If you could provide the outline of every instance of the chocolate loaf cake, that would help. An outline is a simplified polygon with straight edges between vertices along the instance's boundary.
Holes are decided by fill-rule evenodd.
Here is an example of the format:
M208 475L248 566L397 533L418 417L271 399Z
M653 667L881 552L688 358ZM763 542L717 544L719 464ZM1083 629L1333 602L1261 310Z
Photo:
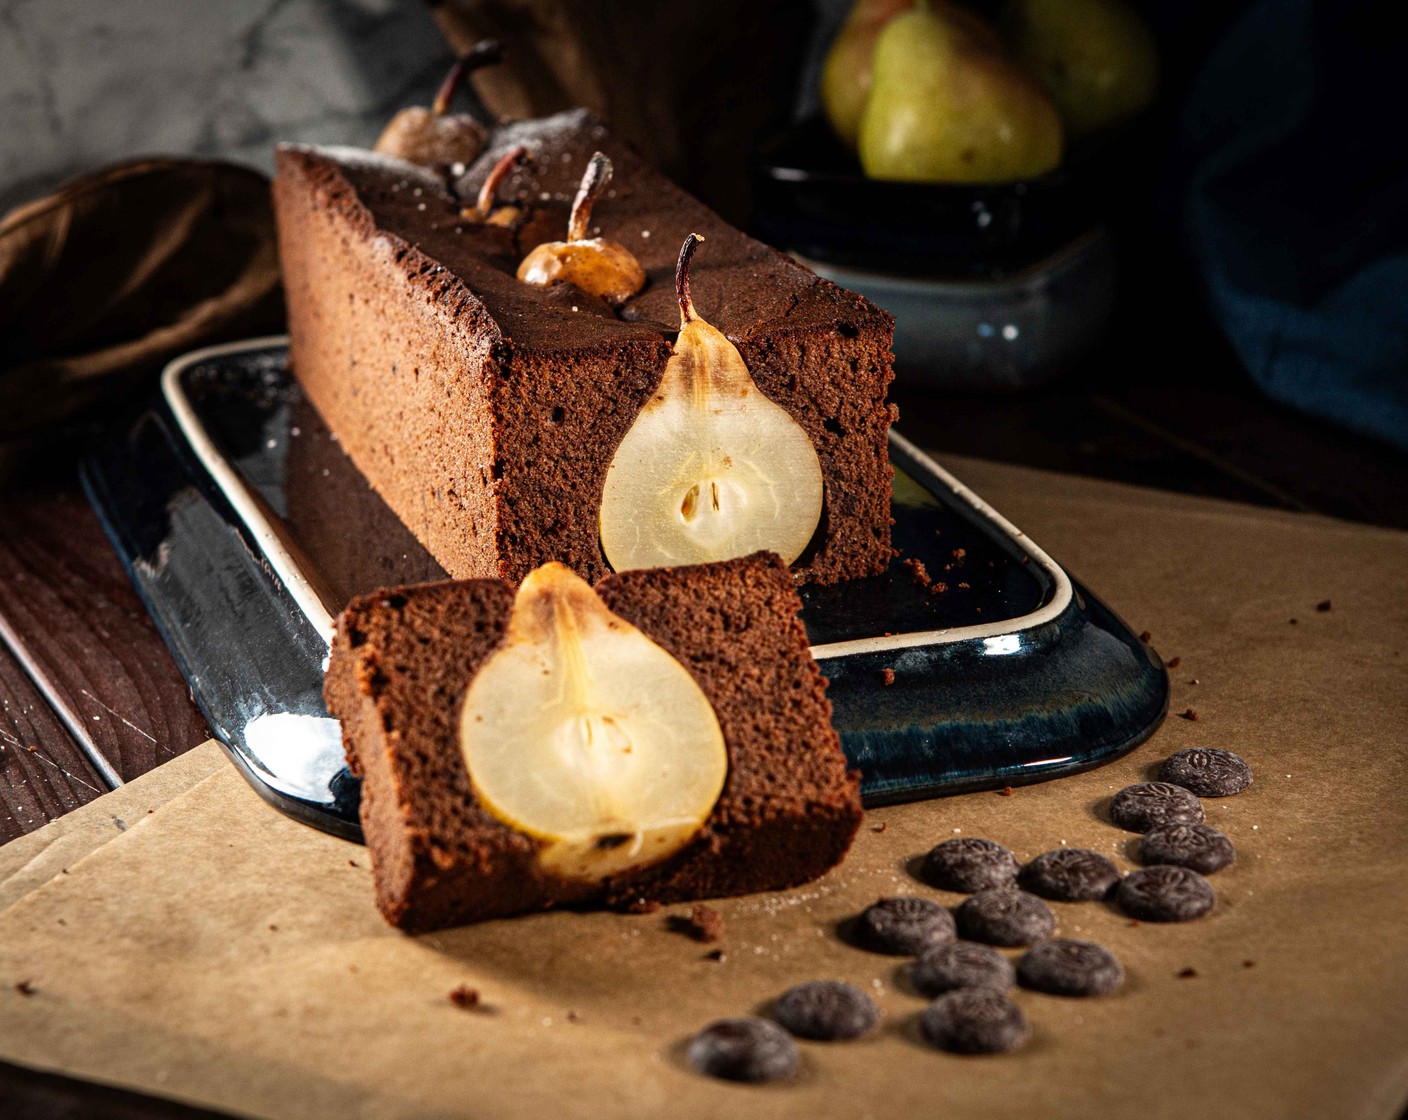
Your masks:
M812 543L792 567L798 579L825 583L883 571L890 557L890 476L885 435L894 413L884 399L892 373L892 321L886 313L733 229L652 169L584 110L503 127L458 184L403 161L345 149L279 148L275 192L294 374L363 474L452 576L518 578L547 560L560 560L591 580L609 571L598 540L598 509L614 451L660 382L680 321L673 278L684 236L696 231L708 241L694 265L693 292L700 314L735 343L759 389L798 423L815 446L824 480L824 509ZM614 180L592 214L593 225L634 252L648 276L645 289L615 310L568 284L541 289L515 279L517 264L538 244L562 237L581 172L596 149L614 161ZM521 144L528 156L499 193L526 213L517 229L464 220L460 210L504 153Z
M431 583L372 595L355 600L340 616L324 690L330 711L340 719L350 765L363 778L361 818L375 873L378 906L389 922L409 931L424 930L567 904L628 904L642 899L664 903L793 886L820 875L843 858L860 822L858 778L848 769L833 727L824 685L797 615L800 603L784 564L771 553L687 568L645 570L608 576L596 589L610 611L634 626L683 666L714 710L728 759L721 791L698 832L680 849L660 862L599 882L564 879L544 870L539 841L505 823L481 803L462 748L460 722L466 690L503 641L514 602L514 589L502 580Z

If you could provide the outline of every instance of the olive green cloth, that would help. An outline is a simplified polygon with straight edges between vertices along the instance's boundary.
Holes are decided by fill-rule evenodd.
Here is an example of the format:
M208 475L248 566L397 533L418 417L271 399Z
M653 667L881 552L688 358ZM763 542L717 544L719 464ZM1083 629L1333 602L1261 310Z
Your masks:
M121 164L70 181L53 194L12 211L0 221L0 440L35 431L107 398L127 392L173 357L206 344L278 331L283 315L272 209L267 179L259 172L222 162L154 158Z
M365 850L281 818L224 766L0 913L0 1058L262 1117L869 1117L1206 1117L1395 1120L1408 1092L1408 620L1408 535L983 464L963 463L955 472L1077 573L1171 660L1174 712L1196 709L1196 721L1172 716L1148 744L1104 769L1060 781L869 811L847 862L817 883L792 891L721 901L724 958L668 927L667 916L558 912L409 938L385 926L374 910ZM964 1058L928 1050L915 1035L922 1002L904 987L900 960L853 950L836 937L836 924L882 895L911 892L956 903L910 877L912 858L952 835L993 837L1025 859L1060 845L1094 847L1128 870L1136 838L1106 823L1105 802L1177 749L1200 745L1230 747L1250 760L1256 783L1242 796L1207 803L1208 818L1237 844L1239 862L1213 877L1219 904L1208 918L1181 925L1134 924L1103 903L1055 904L1062 935L1096 939L1123 959L1129 978L1114 996L1085 1000L1017 993L1035 1029L1029 1045L1008 1057ZM804 1044L802 1072L790 1083L757 1088L709 1081L682 1064L682 1040L714 1017L755 1012L793 982L839 976L872 991L885 1016L877 1034L852 1044ZM447 997L460 984L480 992L480 1006L462 1010Z

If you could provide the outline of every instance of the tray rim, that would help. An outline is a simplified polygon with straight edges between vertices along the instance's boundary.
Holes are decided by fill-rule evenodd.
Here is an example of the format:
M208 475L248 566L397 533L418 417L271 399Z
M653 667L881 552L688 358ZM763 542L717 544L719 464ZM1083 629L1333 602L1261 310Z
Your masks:
M161 393L189 447L255 540L271 568L305 617L330 648L335 625L334 618L288 544L271 521L266 507L216 445L183 387L182 376L192 366L233 354L290 345L290 337L283 333L210 346L185 354L168 363L161 376ZM1052 580L1052 594L1041 606L1025 615L979 624L825 643L809 647L813 659L820 661L838 657L949 644L1012 635L1042 627L1059 618L1072 602L1074 591L1069 575L1022 530L891 426L887 438L894 449L1013 542Z

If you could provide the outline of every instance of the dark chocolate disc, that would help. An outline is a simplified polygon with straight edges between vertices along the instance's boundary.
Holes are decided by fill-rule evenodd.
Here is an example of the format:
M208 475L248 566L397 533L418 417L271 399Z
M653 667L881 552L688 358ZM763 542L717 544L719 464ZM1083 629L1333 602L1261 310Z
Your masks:
M1086 901L1104 899L1119 881L1120 872L1110 859L1094 851L1083 849L1062 848L1043 853L1022 868L1018 881L1023 888L1044 898L1062 901Z
M1177 752L1165 761L1160 771L1160 779L1184 787L1201 797L1226 797L1242 792L1252 783L1252 773L1246 762L1233 752L1214 748L1196 748Z
M765 1082L790 1077L799 1065L799 1052L793 1037L775 1023L763 1019L750 1017L717 1020L699 1032L688 1043L687 1057L691 1066L700 1073L728 1080L747 1082Z
M991 988L972 987L953 990L935 999L921 1015L921 1031L927 1042L941 1049L962 1054L980 1054L1004 1052L1018 1047L1029 1037L1030 1027L1020 1008L1001 992Z
M942 906L932 900L911 896L882 898L860 915L857 924L857 938L863 946L873 951L897 955L918 955L932 946L952 941L956 936L953 916Z
M1117 891L1117 901L1123 911L1136 919L1151 921L1172 922L1191 920L1207 914L1214 906L1215 894L1209 883L1197 872L1181 866L1163 864L1139 869L1124 877Z
M922 995L932 998L957 988L986 987L1006 992L1015 983L1015 971L1010 961L994 949L984 945L966 941L957 941L928 950L909 967L909 979L915 990Z
M1171 824L1154 828L1144 834L1139 846L1139 860L1146 865L1171 864L1189 868L1203 875L1209 875L1235 862L1235 851L1229 839L1217 829L1205 824Z
M1110 818L1116 826L1134 832L1144 832L1159 825L1175 823L1198 823L1204 820L1204 813L1198 798L1186 788L1166 782L1150 782L1128 786L1115 794L1110 807Z
M1071 939L1054 939L1035 946L1025 954L1017 964L1017 977L1024 987L1050 994L1069 996L1090 996L1106 994L1116 989L1122 983L1124 974L1120 962L1107 950L1094 942Z
M965 893L971 893L989 888L1011 886L1018 872L1018 862L1010 850L992 841L978 838L954 838L938 844L927 854L923 866L923 876L927 882L942 889Z
M869 1033L878 1023L879 1015L874 1003L865 992L846 982L821 980L803 983L790 988L777 999L772 1009L774 1018L793 1035L807 1039L827 1041L853 1039Z
M1055 915L1042 900L1033 895L1015 888L996 888L975 893L955 911L956 926L964 938L1006 947L1029 945L1049 937L1055 929Z

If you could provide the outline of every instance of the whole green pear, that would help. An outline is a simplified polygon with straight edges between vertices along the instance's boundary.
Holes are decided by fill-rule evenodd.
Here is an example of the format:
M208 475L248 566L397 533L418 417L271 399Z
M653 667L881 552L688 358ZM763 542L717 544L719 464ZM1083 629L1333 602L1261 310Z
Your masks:
M871 63L875 42L883 27L898 14L914 7L917 0L856 0L827 54L822 67L819 90L823 111L833 130L848 148L855 150L863 110L871 85L872 72Z
M1001 52L991 38L976 33L969 23L951 18L943 8L902 13L887 24L875 43L872 86L860 124L859 153L864 172L871 178L934 183L1006 182L1032 178L1054 169L1061 161L1063 141L1059 114L1035 80Z
M1012 0L1004 16L1004 27L1016 59L1039 79L1054 101L1070 136L1083 136L1134 115L1151 104L1157 88L1159 68L1158 52L1152 36L1140 15L1121 0Z

